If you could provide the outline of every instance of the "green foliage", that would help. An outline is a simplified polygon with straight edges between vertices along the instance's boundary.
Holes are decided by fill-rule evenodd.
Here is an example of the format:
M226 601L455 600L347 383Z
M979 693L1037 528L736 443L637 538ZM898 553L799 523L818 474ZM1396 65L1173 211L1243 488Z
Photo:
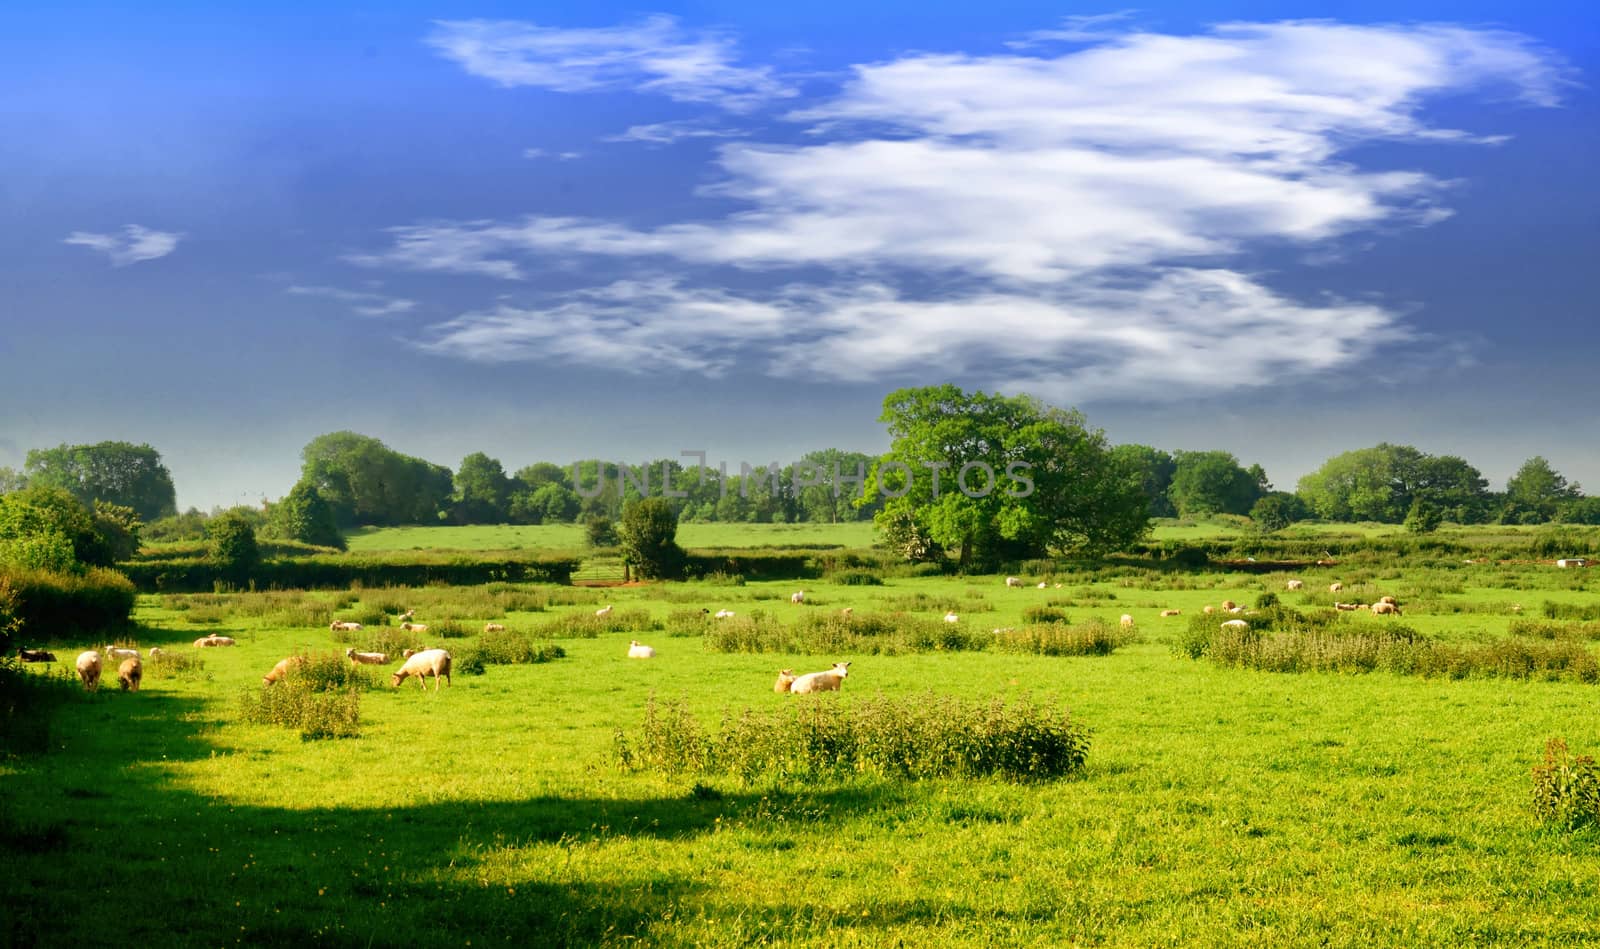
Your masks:
M732 774L747 782L779 783L790 780L842 780L861 773L899 780L993 777L1020 783L1065 777L1083 769L1089 746L1089 730L1064 712L1051 710L1025 697L1012 701L976 702L930 693L921 696L879 697L846 704L827 696L797 699L784 708L725 713L717 732L706 731L684 704L649 701L636 739L619 732L614 739L618 760L625 769L673 774Z
M168 679L184 681L201 681L211 679L205 671L205 662L198 654L178 649L163 649L158 653L150 655L144 660L144 677L151 679Z
M1233 454L1223 451L1181 451L1174 454L1175 467L1168 493L1180 516L1186 517L1219 514L1247 515L1266 489L1258 467L1253 470L1242 468Z
M336 653L316 653L300 656L302 663L290 667L287 676L278 683L242 690L238 703L240 721L251 724L274 724L298 730L304 740L328 738L357 737L360 733L360 693L373 687L374 681L368 667L352 665L343 655Z
M1422 498L1418 498L1413 501L1404 523L1404 528L1408 531L1415 534L1431 533L1437 529L1443 521L1443 512L1438 506Z
M616 527L610 519L605 517L595 516L587 519L584 524L586 541L591 548L602 548L616 546L619 541Z
M1000 651L1026 653L1047 656L1106 656L1137 638L1132 631L1097 618L1073 626L1063 622L1051 622L1031 624L1012 629L1003 629L993 635L994 647Z
M977 632L962 624L898 613L857 613L847 616L834 613L807 612L790 625L760 610L723 619L714 619L707 625L703 641L707 651L730 653L762 653L892 655L927 652L981 650L988 644L989 634Z
M681 578L684 573L684 551L676 544L677 517L667 499L654 497L631 502L624 507L622 519L617 531L619 541L625 560L632 564L641 579Z
M0 587L9 591L12 619L18 637L53 637L73 635L96 635L125 628L134 605L135 592L132 584L118 572L102 568L90 568L80 573L0 568Z
M74 570L81 564L110 565L111 543L96 532L94 520L89 510L72 495L62 488L35 483L24 489L0 496L0 566L61 571Z
M484 632L478 640L477 652L484 662L494 664L532 664L548 662L565 657L566 652L560 645L546 641L538 641L525 632L509 629L504 631Z
M1259 530L1270 533L1282 530L1299 521L1307 519L1310 515L1310 511L1302 500L1295 494L1274 491L1266 494L1259 498L1250 509L1249 516Z
M1111 449L1112 458L1126 469L1135 473L1148 504L1149 517L1174 517L1178 514L1169 495L1169 490L1177 464L1170 453L1149 446L1136 444L1117 445Z
M338 528L334 510L313 483L302 478L283 499L270 508L269 525L274 536L318 546L345 549L346 543Z
M455 493L454 518L457 523L474 524L505 523L509 518L513 483L506 475L501 463L482 452L474 452L464 458L454 478Z
M1444 517L1463 523L1481 522L1487 515L1488 502L1487 483L1477 469L1456 456L1430 456L1411 446L1382 443L1374 447L1347 452L1330 459L1318 470L1302 478L1296 490L1317 515L1329 521L1372 521L1400 524L1418 499L1440 510Z
M208 526L209 559L223 577L235 583L244 583L262 560L253 525L249 519L237 511L227 511L211 519Z
M1565 739L1553 738L1546 743L1543 763L1532 768L1532 802L1536 817L1542 822L1573 830L1600 823L1600 769L1592 756L1571 757Z
M599 617L592 612L574 612L551 617L539 625L535 631L541 638L593 638L606 633L652 631L661 629L660 623L652 619L649 611L640 609L615 609L607 615Z
M106 566L131 559L140 550L142 522L133 508L95 499L91 515L92 528L96 536L99 548L92 556L85 558L85 562Z
M80 691L77 677L63 666L55 666L36 672L11 658L0 657L0 761L11 755L46 753L50 749L52 725L58 707L76 698Z
M170 474L157 451L146 444L107 441L93 445L61 445L54 449L38 449L28 452L25 468L30 485L64 488L86 508L99 501L132 509L140 520L151 521L176 514L175 491Z
M384 554L358 555L314 555L261 562L251 573L258 586L285 589L345 589L356 583L370 588L440 584L465 585L504 582L568 583L578 562L570 557L533 554L507 554L489 557L429 552L397 551ZM211 591L217 581L237 584L228 571L210 561L178 558L147 560L124 565L122 569L143 592Z
M868 569L854 568L839 571L829 576L830 581L846 586L883 586L883 578L877 573Z
M1507 482L1506 493L1506 507L1501 519L1509 523L1545 523L1554 519L1563 507L1581 497L1581 488L1556 472L1547 460L1540 455L1527 460Z
M453 477L450 469L395 452L376 439L347 431L321 435L309 442L303 451L302 480L308 481L331 506L339 524L411 524L436 522L438 513L449 508L453 492Z
M1064 608L1047 604L1036 604L1023 609L1022 617L1025 623L1032 624L1046 624L1067 623L1071 621Z

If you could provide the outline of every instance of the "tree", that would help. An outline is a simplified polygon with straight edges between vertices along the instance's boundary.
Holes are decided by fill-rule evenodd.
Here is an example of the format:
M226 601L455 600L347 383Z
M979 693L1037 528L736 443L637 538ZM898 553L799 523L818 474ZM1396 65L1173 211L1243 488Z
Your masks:
M1269 533L1281 530L1298 521L1306 519L1309 513L1303 501L1297 495L1287 492L1274 491L1264 495L1252 506L1249 516L1259 530Z
M642 579L674 578L682 575L684 553L675 540L677 518L666 498L652 497L630 502L624 507L622 520L618 527L618 537L626 562L632 564Z
M1590 525L1600 525L1600 497L1584 497L1570 501L1561 508L1559 519L1564 523Z
M112 543L97 533L93 516L87 508L65 489L35 484L25 489L0 496L0 562L36 569L68 571L83 565L109 566L113 561Z
M618 542L618 536L615 525L609 518L598 516L591 516L584 522L586 539L589 546L597 548L616 546Z
M1233 454L1222 451L1179 452L1174 455L1175 468L1168 493L1179 514L1185 517L1224 513L1246 515L1264 492L1265 475L1258 465L1250 469L1242 468Z
M1423 497L1417 497L1413 502L1404 523L1404 528L1408 531L1414 533L1431 533L1439 527L1443 520L1443 513L1439 506Z
M312 482L302 478L281 501L272 506L269 516L270 530L276 536L309 544L346 549L346 542L338 527L333 509Z
M1405 516L1413 499L1415 478L1419 463L1426 457L1414 447L1381 443L1374 447L1346 452L1330 459L1318 470L1300 479L1297 491L1318 516L1331 521L1374 521L1398 524Z
M132 508L143 522L176 514L175 491L170 474L157 451L146 444L136 445L126 442L107 441L92 445L61 445L55 449L33 450L27 453L25 471L30 484L64 488L87 507L98 500Z
M457 518L463 523L474 524L504 523L508 520L513 483L506 475L501 463L482 452L475 452L464 458L454 479Z
M130 559L138 552L140 545L140 534L143 524L132 508L96 500L91 513L91 523L97 542L94 554L84 559L85 563L107 566Z
M1114 459L1119 463L1136 472L1149 505L1150 517L1173 517L1178 514L1168 494L1176 466L1173 456L1167 452L1149 446L1137 444L1116 445L1111 451Z
M211 562L217 566L222 574L236 583L245 583L251 572L260 562L260 553L251 519L239 510L229 510L215 516L208 522L209 554Z
M377 439L347 431L317 436L303 450L302 480L309 480L332 507L339 525L371 524L382 525L437 522L440 511L448 511L453 493L453 476L448 468L393 451Z
M893 439L889 452L874 463L860 504L877 497L887 498L875 519L881 527L934 546L959 550L962 566L991 565L1002 559L1049 551L1096 553L1116 548L1136 540L1148 525L1146 500L1135 473L1114 460L1101 432L1088 430L1078 412L1046 406L1031 398L969 393L951 385L897 390L886 397L881 418Z
M27 476L13 468L6 466L0 466L0 495L20 490L27 486Z
M1503 519L1520 523L1543 523L1552 520L1563 505L1582 496L1581 488L1556 472L1547 460L1541 456L1535 456L1526 461L1507 482L1506 493L1507 508Z

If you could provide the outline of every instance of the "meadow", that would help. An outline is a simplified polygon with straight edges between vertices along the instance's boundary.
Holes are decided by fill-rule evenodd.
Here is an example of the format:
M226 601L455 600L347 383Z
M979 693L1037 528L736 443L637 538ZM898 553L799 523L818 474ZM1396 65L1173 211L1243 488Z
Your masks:
M1057 566L1009 589L999 576L842 576L794 582L692 582L593 588L530 585L140 596L134 640L198 657L204 666L147 675L142 692L85 694L67 681L48 729L0 761L0 830L7 942L19 944L886 946L1011 945L1579 945L1600 939L1600 831L1542 824L1533 812L1530 771L1553 736L1590 755L1600 746L1600 685L1578 678L1483 667L1436 675L1273 672L1190 657L1182 646L1203 606L1275 595L1290 610L1358 632L1397 622L1439 644L1462 648L1549 637L1592 652L1593 573L1538 564L1466 563L1378 560L1266 573L1158 569L1133 563ZM623 767L617 739L638 742L648 705L669 702L711 729L741 714L932 699L1032 701L1091 729L1086 764L1069 776L1041 779L667 772ZM284 655L403 640L391 613L405 606L431 627L421 638L463 657L487 653L484 621L562 648L551 662L487 665L439 690L380 682L360 694L360 737L305 741L294 729L243 722L240 701ZM1115 629L1125 613L1135 628L1102 655L1041 655L1001 648L993 629L1096 624ZM950 628L951 637L857 638L857 652L794 649L796 630L834 630L845 607L862 627ZM851 660L842 693L800 697L772 691L777 670L818 671ZM1333 580L1351 601L1396 595L1404 616L1331 615ZM418 542L469 549L459 530L433 527ZM237 647L195 650L188 642L208 632L236 637ZM364 632L336 640L329 618L367 622ZM652 660L625 659L633 638L658 649ZM720 636L721 622L748 624L749 638ZM64 665L28 669L41 689ZM764 530L743 536L747 546L783 543ZM53 643L59 656L88 644Z

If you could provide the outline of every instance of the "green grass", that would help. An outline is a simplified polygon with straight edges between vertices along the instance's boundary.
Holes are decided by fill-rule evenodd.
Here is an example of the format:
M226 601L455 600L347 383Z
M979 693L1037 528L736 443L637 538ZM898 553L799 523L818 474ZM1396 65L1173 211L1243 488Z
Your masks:
M236 636L238 647L200 651L204 673L146 680L141 694L69 695L53 724L45 752L0 760L0 847L9 942L51 944L127 944L524 945L1391 945L1580 945L1600 938L1600 830L1556 831L1534 819L1530 774L1550 736L1566 736L1575 755L1600 752L1598 687L1576 683L1261 672L1175 656L1172 645L1201 606L1274 592L1295 609L1314 609L1336 578L1364 597L1393 591L1407 607L1404 623L1444 641L1467 643L1503 636L1512 618L1537 616L1542 601L1590 602L1590 573L1439 562L1307 570L1307 592L1285 592L1282 575L1171 574L1127 568L1052 575L1047 589L1006 589L999 577L890 579L881 587L819 583L679 584L583 591L541 587L528 599L547 608L493 618L521 630L609 602L665 628L559 640L567 655L549 663L491 667L439 691L381 686L361 696L361 737L304 742L294 730L240 722L236 697L288 653L336 647L326 626L287 625L278 601L195 597L206 623L185 622L189 597L141 597L142 645L180 648L209 630ZM797 699L771 691L777 670L818 671L843 658L854 661L838 703L937 695L1045 703L1093 729L1085 771L1073 778L1025 785L996 779L896 781L867 776L808 782L627 772L614 759L614 735L639 729L650 697L682 704L710 728L727 712L780 710ZM1025 609L1052 604L1076 624L1134 616L1138 640L1107 656L1051 657L986 650L877 656L714 653L667 620L705 608L799 616L893 611L936 620L952 607L971 630L1022 625ZM479 588L308 594L341 614L381 602L418 607L418 621L489 600ZM632 638L657 647L656 660L625 659ZM466 651L470 637L428 643ZM475 631L487 617L456 617Z

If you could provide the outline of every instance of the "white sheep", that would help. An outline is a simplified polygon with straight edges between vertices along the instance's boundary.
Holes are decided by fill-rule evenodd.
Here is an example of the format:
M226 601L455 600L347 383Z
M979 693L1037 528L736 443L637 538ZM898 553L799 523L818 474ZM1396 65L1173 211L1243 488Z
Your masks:
M790 692L793 684L797 680L792 669L785 669L780 671L774 685L774 691L780 693Z
M1160 616L1164 618L1167 617L1172 617L1181 615L1181 609L1167 609L1160 612Z
M1249 625L1247 621L1240 619L1235 619L1226 621L1220 624L1222 629L1246 629Z
M852 615L853 611L853 607L845 607L840 610L840 616L848 617Z
M414 618L414 607L413 609L409 609L400 614L399 618L403 621L408 621Z
M1019 588L1024 584L1020 577L1005 577L1005 586L1009 588L1015 587Z
M400 627L404 631L425 632L429 629L428 625L419 623L403 622Z
M103 655L113 659L121 659L140 658L140 654L137 649L124 647L107 646L102 651Z
M835 663L831 670L806 674L794 679L789 691L798 694L803 694L827 691L839 691L843 680L848 674L849 662Z
M287 677L292 670L306 667L308 661L305 656L296 655L285 658L276 663L268 673L263 676L263 686L271 686Z
M444 649L429 649L417 653L408 658L402 667L393 674L392 686L396 688L409 676L417 677L420 688L425 689L425 677L431 673L435 679L435 691L439 690L439 680L442 675L447 685L451 683L451 655Z
M195 648L217 647L232 646L236 644L234 639L230 637L213 634L195 640L193 644Z
M1371 611L1376 615L1399 615L1400 611L1397 605L1391 602L1384 602L1380 601L1371 605Z
M1231 612L1236 608L1238 604L1231 600L1224 600L1220 605L1220 609Z
M1048 584L1044 581L1040 581L1037 585L1037 589L1046 589Z
M603 618L610 616L613 610L613 606L609 604L608 605L595 611L594 616Z
M790 599L792 604L799 604L803 603L804 597L804 591L802 590L792 594Z
M945 614L944 619L945 623L958 623L960 618L953 610Z
M1385 603L1398 606L1398 603L1395 597L1391 595L1386 595L1379 598L1378 603Z
M352 664L386 665L390 660L388 654L377 652L358 652L353 647L346 650L346 656Z
M727 609L721 609L713 615L717 619L723 619L735 617L735 612Z
M330 624L330 632L349 631L361 631L363 627L361 623L350 621L335 621Z
M1210 615L1216 612L1216 608L1208 604L1203 607L1203 614Z
M1329 590L1330 593L1337 593L1343 591L1343 584L1339 582L1330 583Z
M502 624L489 622L484 625L484 632L502 632L506 630L506 627Z
M639 643L637 640L631 640L628 652L628 658L634 658L645 659L654 658L656 653L653 647Z
M152 647L148 653L149 658L154 659L161 656L166 655L165 651L159 647Z
M1291 579L1286 582L1286 589L1291 591L1300 590L1304 587L1304 581L1297 579Z
M1124 614L1120 617L1119 624L1122 629L1131 629L1134 625L1134 619L1132 615L1128 614Z
M90 650L81 653L77 656L75 665L78 674L86 691L97 691L101 672L101 657L97 651Z
M138 691L142 680L142 664L140 659L136 657L130 657L123 660L119 667L118 678L120 688L124 691Z
M1335 602L1334 606L1336 610L1343 611L1354 611L1359 608L1359 604L1351 603Z

